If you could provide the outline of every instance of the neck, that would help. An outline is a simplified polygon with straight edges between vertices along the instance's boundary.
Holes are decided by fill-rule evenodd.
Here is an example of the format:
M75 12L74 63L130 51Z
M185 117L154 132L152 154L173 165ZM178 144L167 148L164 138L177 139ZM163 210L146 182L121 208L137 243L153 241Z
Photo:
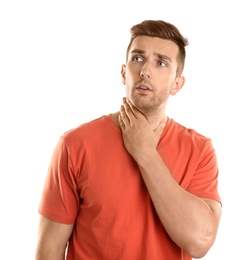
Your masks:
M144 114L147 119L149 123L152 127L152 129L156 129L161 122L167 122L167 118L168 119L166 115L164 114L166 113L161 113L163 114L146 114L146 115ZM119 127L120 127L119 124L118 117L120 112L116 112L116 113L111 114L111 117L114 123Z
M167 121L167 117L165 113L146 113L144 114L147 119L149 123L152 127L152 129L156 129L159 125L161 122L165 122Z

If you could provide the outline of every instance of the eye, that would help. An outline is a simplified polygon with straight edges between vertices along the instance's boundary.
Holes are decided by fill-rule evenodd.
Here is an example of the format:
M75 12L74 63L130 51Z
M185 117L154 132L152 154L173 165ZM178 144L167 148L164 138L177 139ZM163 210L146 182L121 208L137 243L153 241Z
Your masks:
M167 62L161 60L157 62L159 63L158 64L162 67L166 67L167 66Z
M140 56L135 56L131 59L135 62L141 62L142 61L142 57Z

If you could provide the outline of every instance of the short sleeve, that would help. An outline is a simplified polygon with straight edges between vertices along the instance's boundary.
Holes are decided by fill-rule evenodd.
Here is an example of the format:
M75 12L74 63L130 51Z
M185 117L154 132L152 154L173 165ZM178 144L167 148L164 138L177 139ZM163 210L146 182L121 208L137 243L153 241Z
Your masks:
M42 193L41 200L38 211L40 214L54 221L66 224L73 224L75 220L78 211L79 205L79 196L77 190L76 178L72 170L73 169L69 155L68 149L64 141L63 137L61 137L56 146L53 152L44 186Z
M221 199L218 192L218 177L219 171L218 167L216 154L213 146L212 145L211 140L207 140L207 141L200 155L199 164L198 164L192 179L187 189L189 192L199 197L204 198L213 199L219 201L221 204Z

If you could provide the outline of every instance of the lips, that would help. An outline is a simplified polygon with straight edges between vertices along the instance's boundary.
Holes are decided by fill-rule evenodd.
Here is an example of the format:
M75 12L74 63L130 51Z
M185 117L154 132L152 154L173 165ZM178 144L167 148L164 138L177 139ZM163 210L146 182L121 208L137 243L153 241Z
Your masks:
M146 94L150 92L152 92L152 90L148 85L144 84L141 84L137 86L136 89L139 93Z

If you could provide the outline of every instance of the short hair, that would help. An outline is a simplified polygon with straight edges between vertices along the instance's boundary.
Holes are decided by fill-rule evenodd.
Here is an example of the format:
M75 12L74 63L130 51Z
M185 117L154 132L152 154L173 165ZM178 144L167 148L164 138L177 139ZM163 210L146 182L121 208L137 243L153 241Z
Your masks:
M186 56L186 52L185 48L189 43L186 37L183 36L177 28L173 24L166 22L162 20L144 20L144 21L131 27L130 31L131 35L130 43L129 44L127 48L127 51L126 58L128 58L128 53L132 43L135 38L139 36L145 36L156 37L169 40L172 41L177 44L177 45L179 49L179 53L177 57L178 66L177 69L177 75L181 75L184 68L185 60Z

